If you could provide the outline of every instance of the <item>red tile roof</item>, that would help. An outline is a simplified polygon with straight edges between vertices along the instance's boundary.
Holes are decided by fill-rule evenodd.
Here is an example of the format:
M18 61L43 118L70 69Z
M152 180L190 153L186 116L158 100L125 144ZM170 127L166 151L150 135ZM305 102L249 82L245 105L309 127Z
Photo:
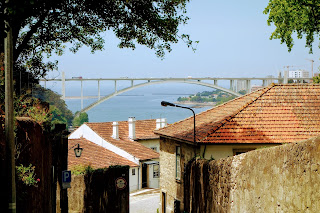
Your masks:
M294 84L276 85L274 84L270 86L240 97L196 115L196 141L203 143L284 143L298 141L312 137L320 134L320 84ZM155 131L156 134L184 141L193 141L193 117L191 117Z
M84 123L87 125L101 137L121 149L122 149L141 160L145 160L159 158L159 153L156 152L144 146L138 142L129 139L128 126L128 121L119 121L119 140L112 138L113 130L112 122L88 123ZM153 132L156 127L156 119L150 120L137 120L135 125L136 133L136 138L141 140L142 139L155 139L155 138L159 139L159 136L155 135Z
M96 144L84 138L79 138L81 139L68 139L68 147L69 149L73 146L79 143L81 148L83 148L83 151L80 158L75 157L75 153L74 153L73 149L69 150L68 155L68 167L71 168L76 165L89 165L95 169L108 167L112 165L127 165L131 167L133 167L138 166L138 165L115 153Z

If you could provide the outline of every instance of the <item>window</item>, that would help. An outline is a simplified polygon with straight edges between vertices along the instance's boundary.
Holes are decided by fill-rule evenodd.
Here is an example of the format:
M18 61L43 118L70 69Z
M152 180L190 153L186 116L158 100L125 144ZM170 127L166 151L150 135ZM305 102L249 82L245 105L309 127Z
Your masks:
M133 167L132 171L132 175L135 175L135 169Z
M160 165L157 164L153 165L153 178L159 178L159 166Z
M157 152L157 147L151 147L151 149Z
M181 179L181 169L180 164L181 154L181 150L180 146L177 146L176 149L176 179L179 180Z

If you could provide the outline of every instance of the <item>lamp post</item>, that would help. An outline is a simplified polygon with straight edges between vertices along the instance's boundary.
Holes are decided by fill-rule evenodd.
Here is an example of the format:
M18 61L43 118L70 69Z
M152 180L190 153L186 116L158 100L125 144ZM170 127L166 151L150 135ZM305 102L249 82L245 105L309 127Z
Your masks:
M194 133L193 141L194 145L194 150L195 166L195 170L194 187L194 192L195 198L191 199L194 200L198 200L197 197L197 192L199 192L197 181L198 176L196 171L197 167L196 149L197 145L196 144L196 137L195 114L194 110L188 107L177 105L169 102L163 101L162 100L161 105L167 107L165 106L170 106L175 107L187 109L191 110L193 114L194 128L193 127ZM194 204L194 201L193 202Z
M72 149L72 148L76 146L78 147L74 148L75 155L77 158L81 156L83 149L84 148L80 148L80 144L78 144L80 143L76 144L69 149L68 151Z
M168 106L182 108L187 109L192 111L193 115L193 119L194 123L193 121L194 125L192 126L194 126L193 130L194 130L193 138L194 148L195 146L194 151L194 156L196 160L196 133L195 118L195 113L193 109L188 107L177 105L166 101L162 101L161 104L161 105L165 107Z

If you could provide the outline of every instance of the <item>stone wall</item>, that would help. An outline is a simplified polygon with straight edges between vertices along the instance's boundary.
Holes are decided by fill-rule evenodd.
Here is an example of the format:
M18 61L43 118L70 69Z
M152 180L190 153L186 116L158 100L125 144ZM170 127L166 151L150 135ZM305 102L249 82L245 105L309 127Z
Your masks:
M193 162L189 162L186 168L187 177L185 183L185 197L184 209L188 212L297 212L320 212L320 138L313 138L308 140L296 143L252 151L247 153L215 161L197 160L197 163ZM195 179L199 180L194 184Z
M118 166L105 169L99 169L84 175L72 176L71 186L68 190L68 204L70 213L80 213L84 212L91 213L115 213L113 212L122 213L129 213L129 167L125 166ZM124 178L126 181L126 187L122 189L116 188L116 180L119 178Z
M174 211L173 207L175 198L181 202L181 209L183 206L183 192L184 194L183 181L184 173L181 174L181 180L176 180L175 176L176 168L175 161L176 163L176 147L179 146L181 147L181 162L180 167L184 168L187 163L194 157L193 147L190 145L184 143L180 143L176 141L164 138L161 138L160 143L160 189L161 193L166 193L166 212L170 213ZM161 194L160 199L160 209L164 208L163 203L163 198Z

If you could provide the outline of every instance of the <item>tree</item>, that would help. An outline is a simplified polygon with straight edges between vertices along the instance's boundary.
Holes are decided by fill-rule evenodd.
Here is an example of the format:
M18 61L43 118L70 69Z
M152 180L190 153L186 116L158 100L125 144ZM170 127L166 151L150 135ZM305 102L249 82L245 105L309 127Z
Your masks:
M269 5L264 9L264 14L268 14L269 16L267 21L269 26L273 23L276 27L275 31L271 34L270 39L280 39L281 43L286 43L289 52L290 52L294 44L292 36L293 34L297 35L298 39L302 39L304 35L306 39L306 46L312 54L312 45L314 41L314 37L319 36L320 28L320 5L318 0L314 1L306 0L269 0Z
M79 0L24 0L10 1L0 0L0 17L1 21L0 28L0 52L3 52L3 43L5 32L4 20L10 21L13 32L14 59L16 67L15 71L26 68L28 72L32 72L35 77L44 76L46 72L57 68L57 61L52 61L44 62L44 56L49 58L53 54L62 55L65 50L67 44L71 45L70 50L75 53L84 45L90 47L92 53L103 48L104 40L100 33L111 29L120 40L119 48L130 48L134 49L136 44L144 45L151 49L155 50L158 56L163 57L166 51L171 52L171 44L183 40L191 48L193 43L189 38L190 35L180 34L178 30L179 25L186 24L188 18L186 15L186 4L190 0ZM3 13L6 6L8 9L8 14Z
M33 91L33 97L40 99L42 101L46 102L50 104L50 112L52 115L52 122L53 124L58 123L64 123L68 126L70 126L72 122L73 118L73 113L68 109L66 104L64 100L61 99L61 95L58 94L49 89L44 88L39 85L36 85Z
M73 123L73 126L77 127L81 125L86 122L89 122L88 115L86 112L82 112L78 117L75 117L72 123ZM77 111L76 114L78 113Z

